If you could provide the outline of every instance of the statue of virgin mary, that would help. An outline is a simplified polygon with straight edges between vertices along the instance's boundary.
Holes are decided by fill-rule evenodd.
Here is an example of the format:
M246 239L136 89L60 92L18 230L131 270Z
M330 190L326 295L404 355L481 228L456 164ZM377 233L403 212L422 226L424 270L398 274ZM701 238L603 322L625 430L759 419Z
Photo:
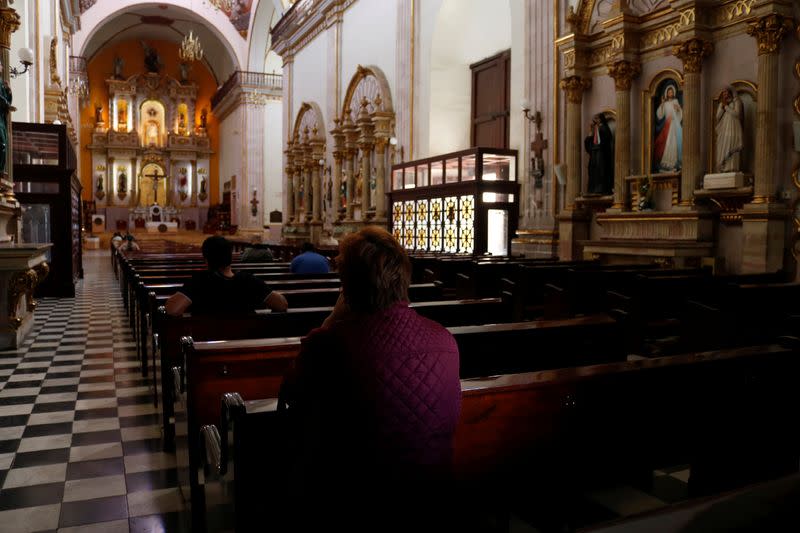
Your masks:
M743 149L743 128L742 124L743 112L742 102L735 88L728 86L721 93L719 97L719 104L716 114L715 130L716 140L716 172L737 172L741 170L741 153Z

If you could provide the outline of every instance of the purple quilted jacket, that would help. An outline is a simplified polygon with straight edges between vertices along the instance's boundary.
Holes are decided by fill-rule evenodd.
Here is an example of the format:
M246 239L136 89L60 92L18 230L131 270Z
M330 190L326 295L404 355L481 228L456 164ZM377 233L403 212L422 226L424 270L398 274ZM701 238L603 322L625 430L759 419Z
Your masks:
M291 408L299 424L298 461L295 481L317 484L326 480L341 479L341 475L366 477L369 481L418 480L446 473L451 465L453 436L460 410L459 356L456 341L447 330L437 323L420 316L405 303L400 303L373 315L357 316L311 332L303 341L295 378L290 388Z

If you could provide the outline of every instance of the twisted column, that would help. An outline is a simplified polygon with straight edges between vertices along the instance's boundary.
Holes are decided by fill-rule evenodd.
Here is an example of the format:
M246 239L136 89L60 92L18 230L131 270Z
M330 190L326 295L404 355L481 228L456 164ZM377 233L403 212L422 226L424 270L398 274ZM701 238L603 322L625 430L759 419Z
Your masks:
M792 20L779 14L770 14L750 23L747 32L757 40L758 48L758 81L757 124L755 143L754 184L754 194L753 203L770 203L774 198L775 189L774 180L778 156L777 151L777 123L779 56L781 40L793 30Z
M681 181L680 205L688 207L693 205L694 192L704 171L700 150L701 142L700 132L701 124L701 79L702 65L704 58L711 54L714 49L713 43L699 39L693 38L673 48L673 54L683 62L684 69L683 110L683 159Z
M613 209L624 210L625 194L625 178L631 174L631 93L632 81L640 75L641 71L640 64L625 60L614 62L609 67L609 76L614 79L616 90L616 106L617 110L615 140L614 178Z
M342 196L341 192L342 174L343 160L345 152L345 136L340 127L341 120L334 118L335 128L330 132L334 140L333 161L333 178L334 182L333 187L333 196L335 200L334 205L334 215L338 220L340 217L340 211L342 208Z
M581 190L582 164L582 144L581 133L582 103L583 93L590 88L592 84L591 80L577 76L572 76L562 80L560 86L567 94L566 119L566 148L567 180L565 198L566 209L571 211L575 209L575 200Z

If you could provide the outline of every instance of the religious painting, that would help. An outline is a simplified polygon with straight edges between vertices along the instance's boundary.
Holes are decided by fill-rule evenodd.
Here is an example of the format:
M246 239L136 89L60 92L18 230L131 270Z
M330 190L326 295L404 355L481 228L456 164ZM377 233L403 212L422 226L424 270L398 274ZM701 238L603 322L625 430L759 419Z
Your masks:
M253 0L233 0L231 3L231 11L224 10L225 13L231 21L235 28L243 37L247 38L252 8Z
M664 174L681 173L683 158L683 77L679 72L672 70L665 70L655 76L652 80L648 89L643 92L642 102L643 106L643 133L642 174Z
M757 88L753 82L739 80L732 82L716 91L710 107L709 127L710 143L708 173L741 172L751 175L755 152L755 136Z

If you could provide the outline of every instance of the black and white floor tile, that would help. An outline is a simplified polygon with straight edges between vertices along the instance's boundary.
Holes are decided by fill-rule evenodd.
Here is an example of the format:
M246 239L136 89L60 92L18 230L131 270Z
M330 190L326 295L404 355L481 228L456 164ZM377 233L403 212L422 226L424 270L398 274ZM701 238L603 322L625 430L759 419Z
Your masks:
M135 345L107 252L94 251L84 254L85 279L79 283L75 299L42 299L39 303L32 332L19 350L0 352L0 531L5 533L47 531L72 532L127 532L188 531L188 514L180 492L175 455L162 453L159 412L152 402L152 389L141 375Z

